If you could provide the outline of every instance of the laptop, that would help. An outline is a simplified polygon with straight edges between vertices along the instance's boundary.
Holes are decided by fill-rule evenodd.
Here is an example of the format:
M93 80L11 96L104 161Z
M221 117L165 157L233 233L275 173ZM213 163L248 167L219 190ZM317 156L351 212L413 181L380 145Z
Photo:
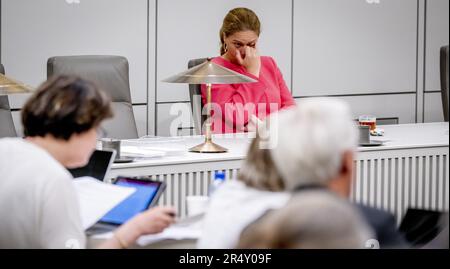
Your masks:
M87 176L92 177L101 181L105 181L104 180L114 161L116 153L115 150L108 150L95 150L92 154L87 165L83 167L73 169L69 169L69 173L70 172L74 178Z

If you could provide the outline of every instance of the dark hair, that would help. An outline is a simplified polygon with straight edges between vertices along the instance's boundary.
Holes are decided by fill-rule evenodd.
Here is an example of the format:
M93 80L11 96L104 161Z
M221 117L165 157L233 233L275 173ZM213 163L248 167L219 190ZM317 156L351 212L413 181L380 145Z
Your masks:
M24 135L32 137L37 136L43 137L49 134L58 139L68 140L75 133L79 134L94 128L98 127L103 120L112 117L111 99L104 92L100 90L91 82L75 76L61 75L50 79L43 83L27 102L22 111L22 121L24 129Z
M221 55L225 54L226 51L224 45L224 38L234 34L234 33L243 31L247 31L249 30L255 32L258 37L261 31L260 21L255 13L251 10L247 8L236 8L229 11L225 17L219 34L221 43L220 54Z

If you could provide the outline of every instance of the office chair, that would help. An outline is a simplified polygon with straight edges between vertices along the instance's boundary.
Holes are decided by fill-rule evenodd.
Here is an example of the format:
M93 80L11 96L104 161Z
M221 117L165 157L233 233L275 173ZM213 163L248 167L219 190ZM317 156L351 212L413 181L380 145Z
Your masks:
M203 108L201 96L201 85L199 84L189 84L189 90L191 106L193 120L196 133L197 134L202 134L202 126L206 119L206 115L202 115L202 108ZM193 59L188 62L188 69L189 69L200 64L201 64L207 60L207 58L200 58L198 59Z
M408 208L399 226L399 231L403 234L405 239L412 247L429 248L443 248L445 245L448 246L448 213L431 210ZM446 244L442 237L443 236L447 237Z
M14 124L10 107L8 97L7 95L3 95L5 96L0 96L0 138L5 137L16 137L17 135ZM3 65L1 63L0 66L0 72L1 74L5 74L5 70Z
M449 45L441 47L440 52L440 72L441 92L442 101L443 107L444 119L447 123L449 120Z
M131 96L129 82L129 68L128 61L125 57L115 56L106 56L94 55L92 56L61 56L49 58L47 64L47 77L64 74L69 75L76 75L96 83L99 87L110 95L112 99L112 104L114 115L112 119L107 120L102 124L107 133L107 137L119 139L127 139L138 138L138 134L131 101Z

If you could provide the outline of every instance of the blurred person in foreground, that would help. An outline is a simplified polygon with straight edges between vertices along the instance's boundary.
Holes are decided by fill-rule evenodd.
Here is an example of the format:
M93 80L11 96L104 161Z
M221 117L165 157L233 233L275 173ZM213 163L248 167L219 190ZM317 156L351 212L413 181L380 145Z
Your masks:
M242 233L237 248L280 249L353 249L366 248L368 238L373 238L372 231L356 209L346 200L330 192L311 190L303 193L294 195L290 201L283 208L270 211L260 219L246 228Z
M72 182L72 175L65 169L84 166L94 150L102 121L113 116L110 99L92 83L77 77L63 75L52 78L42 84L27 102L22 111L22 120L25 138L10 138L0 139L0 248L86 248L86 239L81 220L76 192ZM125 248L132 245L141 235L161 232L174 221L174 208L159 207L150 209L136 216L115 231L113 237L102 244L100 248Z
M298 107L280 112L270 118L268 122L270 126L262 129L261 135L265 137L264 146L268 148L287 190L294 193L300 193L307 190L315 190L330 191L337 194L346 199L350 197L354 168L354 158L357 146L358 132L347 104L340 100L332 98L308 98L300 101ZM402 234L398 232L394 216L388 212L360 204L354 204L375 232L375 239L379 241L381 248L399 248L408 247Z
M329 98L313 98L300 101L299 106L287 109L271 115L262 126L258 127L257 135L250 145L247 155L236 179L225 182L213 195L203 221L203 232L198 242L198 248L232 248L237 246L241 232L248 226L266 214L270 210L284 207L293 193L314 189L326 192L330 191L348 199L352 183L353 161L357 143L357 130L348 107L344 102ZM394 217L387 212L361 205L355 206L374 231L376 238L366 238L378 240L381 247L405 247L405 241L397 229Z

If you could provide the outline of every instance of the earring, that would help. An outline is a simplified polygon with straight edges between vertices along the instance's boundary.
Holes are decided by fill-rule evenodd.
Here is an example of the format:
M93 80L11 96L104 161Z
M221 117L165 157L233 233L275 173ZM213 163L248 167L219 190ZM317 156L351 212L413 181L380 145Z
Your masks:
M224 49L225 54L228 50L227 45L225 42L223 46L224 48Z

